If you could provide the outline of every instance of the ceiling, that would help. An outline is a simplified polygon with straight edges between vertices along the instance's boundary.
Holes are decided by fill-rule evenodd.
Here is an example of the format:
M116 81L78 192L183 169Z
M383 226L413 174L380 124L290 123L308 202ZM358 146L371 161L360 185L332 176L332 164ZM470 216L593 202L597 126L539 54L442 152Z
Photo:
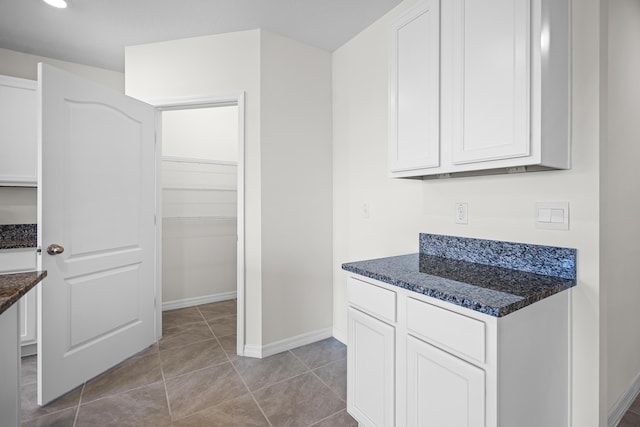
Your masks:
M68 0L69 8L56 9L38 0L0 0L0 48L7 49L124 72L124 46L260 28L274 32L332 52L402 1L400 0Z

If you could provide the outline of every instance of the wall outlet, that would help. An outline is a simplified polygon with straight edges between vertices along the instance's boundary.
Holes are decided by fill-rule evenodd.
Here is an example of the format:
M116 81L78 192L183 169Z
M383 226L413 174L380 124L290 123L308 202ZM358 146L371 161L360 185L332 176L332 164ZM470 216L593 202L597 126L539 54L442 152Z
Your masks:
M368 203L366 202L362 204L362 218L364 219L368 219L370 216L370 208Z
M464 202L457 202L455 205L455 216L454 214L456 224L468 224L468 203Z

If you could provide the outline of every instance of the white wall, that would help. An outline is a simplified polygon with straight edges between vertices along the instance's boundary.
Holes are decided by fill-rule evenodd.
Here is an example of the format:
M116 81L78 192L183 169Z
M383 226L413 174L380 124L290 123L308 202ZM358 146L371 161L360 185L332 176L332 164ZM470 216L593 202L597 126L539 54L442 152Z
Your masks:
M334 211L334 326L337 336L346 337L346 275L340 268L341 263L369 258L418 252L418 232L427 232L578 248L578 285L573 292L572 316L573 326L573 426L596 426L603 418L599 389L600 356L599 215L598 211L599 193L598 155L599 149L599 4L598 0L573 2L573 155L572 170L423 181L387 179L387 28L390 20L415 2L407 0L335 52L333 56L333 119L334 149L333 153ZM570 202L571 228L568 232L534 229L534 202L558 200ZM469 225L454 224L454 203L462 200L469 204ZM363 218L362 206L366 202L369 206L370 218Z
M198 163L194 161L164 160L163 164L162 231L162 288L163 308L168 309L234 298L237 288L237 165L227 163Z
M316 331L325 330L330 334L332 325L331 232L332 205L331 188L331 53L303 44L287 38L263 31L261 41L261 127L262 189L263 323L264 343L271 343Z
M640 156L640 68L640 3L636 0L617 0L608 2L609 12L608 69L608 136L601 152L601 213L602 217L601 240L601 285L606 294L607 404L610 409L621 396L631 388L632 383L640 374L640 278L637 265L640 258L640 195L637 172L637 161Z
M221 106L217 107L190 109L170 110L162 112L162 148L164 156L236 162L238 157L238 106Z
M57 67L91 79L121 92L124 88L124 74L117 72L28 54L0 48L0 74L33 80L37 80L37 62L45 62ZM35 223L37 214L36 195L36 188L18 188L0 187L0 224Z
M330 259L331 151L330 54L259 30L241 32L129 47L125 49L126 94L145 100L174 97L199 96L237 91L246 92L245 195L246 344L257 349L299 335L330 327L331 298Z
M125 47L125 90L128 95L144 100L162 99L191 96L201 96L240 91L245 91L245 277L246 285L245 306L246 320L245 341L253 345L262 345L261 314L261 257L260 110L260 83L259 68L260 30L251 30L242 32L208 36L135 46Z

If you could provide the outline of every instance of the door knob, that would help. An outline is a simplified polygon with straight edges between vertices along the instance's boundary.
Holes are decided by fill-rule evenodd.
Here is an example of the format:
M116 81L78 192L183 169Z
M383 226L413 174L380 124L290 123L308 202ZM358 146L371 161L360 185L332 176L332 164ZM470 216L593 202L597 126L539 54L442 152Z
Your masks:
M50 255L56 255L60 254L64 252L64 247L60 245L56 244L52 244L47 247L47 253Z

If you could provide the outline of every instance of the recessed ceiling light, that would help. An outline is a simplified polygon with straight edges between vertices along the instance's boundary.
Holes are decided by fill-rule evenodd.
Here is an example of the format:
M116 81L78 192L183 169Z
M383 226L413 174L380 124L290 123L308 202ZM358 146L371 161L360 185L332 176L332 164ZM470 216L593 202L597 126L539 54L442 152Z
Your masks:
M67 6L67 2L64 0L42 0L44 1L48 4L54 7L59 8L66 8Z

